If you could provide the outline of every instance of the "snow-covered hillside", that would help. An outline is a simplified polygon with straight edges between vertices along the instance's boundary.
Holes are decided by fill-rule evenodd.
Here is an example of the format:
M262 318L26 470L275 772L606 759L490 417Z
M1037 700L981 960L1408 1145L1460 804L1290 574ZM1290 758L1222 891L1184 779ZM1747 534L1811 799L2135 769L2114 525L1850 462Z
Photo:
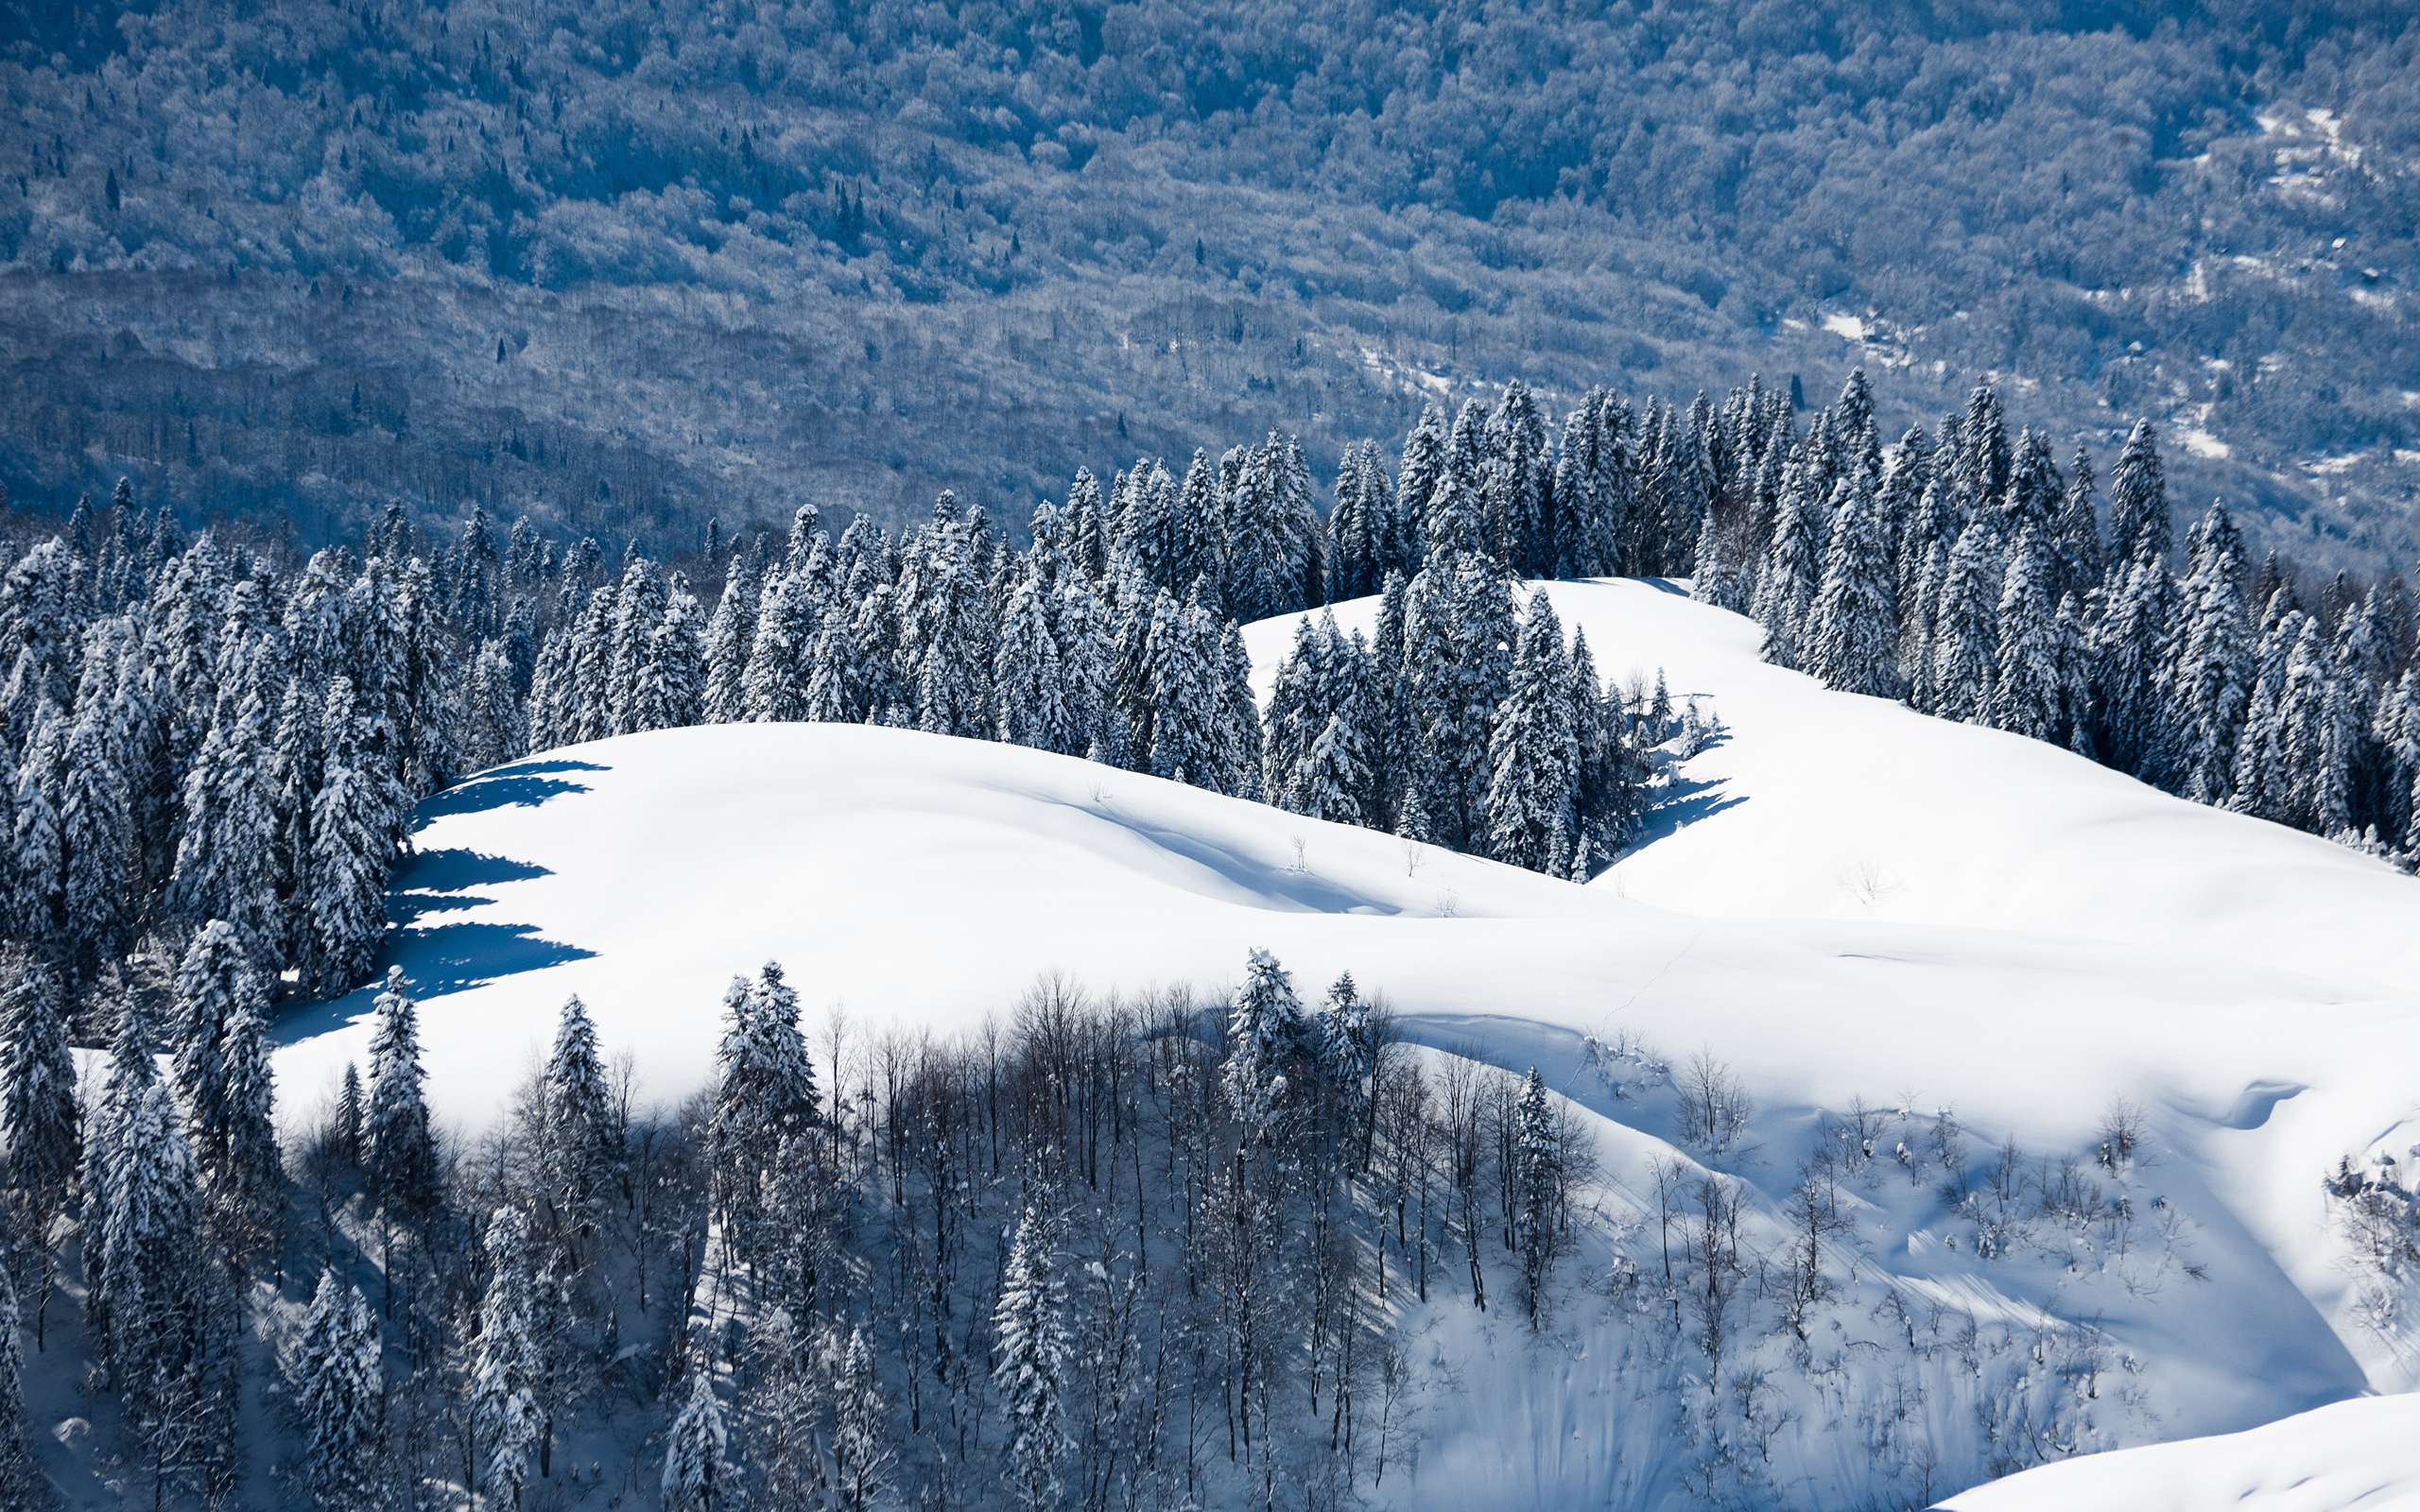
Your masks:
M845 1007L856 1034L968 1028L1054 970L1097 989L1232 981L1248 947L1271 949L1308 988L1345 970L1391 1002L1411 1040L1545 1075L1596 1123L1603 1150L1602 1232L1573 1263L1571 1300L1547 1338L1442 1303L1409 1323L1424 1340L1425 1443L1399 1503L1689 1505L1677 1444L1692 1435L1686 1372L1641 1365L1633 1348L1659 1160L1727 1171L1751 1193L1750 1230L1786 1237L1783 1205L1809 1146L1864 1106L1878 1147L1858 1171L1837 1299L1798 1379L1777 1361L1757 1475L1820 1505L1876 1494L1875 1465L1897 1453L1892 1494L1928 1501L2011 1459L2244 1428L2363 1391L2410 1387L2415 1358L2360 1323L2319 1177L2344 1154L2401 1153L2420 1136L2420 886L2373 861L2286 830L2184 804L2048 747L1833 693L1755 661L1753 626L1647 582L1553 584L1556 606L1613 674L1666 668L1675 696L1707 696L1732 733L1690 762L1639 850L1585 887L1061 757L890 730L821 725L726 726L656 732L551 752L447 791L424 806L416 859L397 876L392 952L424 994L432 1100L458 1128L487 1121L539 1057L566 994L588 1002L607 1049L633 1051L647 1097L677 1099L707 1079L726 980L769 957L783 961L812 1009ZM2093 1197L2014 1250L1977 1255L1986 1221L1938 1197L1947 1171L1982 1168L2005 1139L2034 1161L2078 1157ZM366 992L287 1022L277 1066L289 1117L303 1114L365 1051ZM1674 1070L1703 1050L1734 1070L1763 1111L1719 1152L1681 1139ZM2146 1110L2145 1150L2115 1170L2090 1165L2096 1127L2118 1097ZM1977 1426L1988 1410L2041 1411L2042 1446L2020 1454ZM1288 619L1248 632L1263 678L1293 632ZM1909 1469L1911 1436L1942 1447L1938 1468Z
M2420 1396L2407 1394L2336 1403L2239 1434L2154 1445L2048 1465L1953 1498L1947 1512L2393 1512L2420 1505Z

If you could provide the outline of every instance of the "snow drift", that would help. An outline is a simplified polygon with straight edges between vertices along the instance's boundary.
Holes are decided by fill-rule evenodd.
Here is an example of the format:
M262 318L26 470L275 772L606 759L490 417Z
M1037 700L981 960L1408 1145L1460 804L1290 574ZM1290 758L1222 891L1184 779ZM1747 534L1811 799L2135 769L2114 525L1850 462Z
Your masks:
M1731 735L1689 763L1634 851L1586 887L1062 757L900 730L808 724L666 730L566 749L483 775L428 801L393 891L389 952L423 995L430 1094L441 1117L466 1130L492 1119L537 1060L567 994L588 1002L606 1047L633 1055L645 1097L677 1099L706 1082L729 976L778 958L815 1012L838 1007L861 1035L969 1028L1047 971L1100 990L1232 980L1248 947L1272 949L1308 990L1344 970L1390 1002L1409 1039L1546 1076L1600 1123L1608 1241L1579 1258L1566 1326L1547 1340L1443 1312L1423 1325L1441 1370L1404 1503L1684 1504L1687 1491L1657 1469L1677 1412L1622 1372L1621 1321L1591 1312L1590 1277L1620 1273L1653 1160L1678 1152L1666 1069L1703 1048L1734 1068L1762 1108L1753 1143L1698 1159L1732 1173L1772 1211L1825 1116L1865 1100L1910 1130L1954 1118L1986 1146L2009 1138L2043 1154L2085 1152L2114 1097L2146 1108L2152 1140L2122 1194L2174 1218L2156 1263L2086 1246L2059 1263L1979 1257L1920 1180L1875 1185L1858 1215L1853 1294L1876 1307L2093 1337L2114 1374L2091 1437L2043 1453L2242 1429L2370 1389L2410 1387L2412 1357L2358 1321L2319 1177L2337 1160L2411 1145L2420 1036L2420 887L2375 861L2277 827L2185 804L2049 747L1834 693L1754 660L1755 627L1646 581L1547 588L1609 673L1666 671L1675 697L1708 697ZM278 1068L288 1120L304 1116L366 1045L366 990L285 1021ZM1867 1449L1802 1430L1781 1443L1801 1494L1865 1492ZM1247 632L1263 682L1293 633L1291 617ZM1931 1411L1953 1437L1963 1406L1947 1394Z

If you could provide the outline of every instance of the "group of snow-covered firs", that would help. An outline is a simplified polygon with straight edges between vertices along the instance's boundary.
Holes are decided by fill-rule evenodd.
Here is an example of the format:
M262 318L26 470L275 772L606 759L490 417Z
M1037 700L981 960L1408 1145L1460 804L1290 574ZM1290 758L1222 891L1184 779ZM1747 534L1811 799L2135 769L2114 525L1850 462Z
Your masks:
M2110 472L2107 544L2097 515L2092 460L2080 449L2063 476L2042 437L2028 429L2011 443L1995 391L1981 387L1933 439L1918 427L1882 447L1861 372L1798 434L1788 412L1735 403L1719 417L1701 410L1707 456L1734 464L1703 520L1696 557L1695 596L1751 614L1765 627L1764 655L1845 691L1905 698L1917 709L2065 745L2171 793L2301 828L2411 865L2420 859L2420 672L2414 672L2414 607L2402 582L2390 573L2360 592L2342 574L2308 604L2273 555L2256 571L2222 503L2187 531L2180 576L2162 464L2149 421L2135 424Z
M1752 1099L1710 1055L1676 1071L1633 1044L1588 1044L1588 1065L1667 1153L1608 1187L1580 1113L1528 1074L1403 1044L1348 974L1307 1005L1278 960L1255 950L1223 1001L1178 988L1102 1000L1051 977L970 1034L858 1036L838 1011L815 1025L778 964L730 984L714 1083L678 1106L648 1108L577 997L563 1005L551 1047L490 1129L458 1140L431 1127L412 985L394 968L375 1000L366 1072L272 1132L260 981L228 925L198 931L174 971L107 993L108 1054L79 1086L60 979L40 961L9 965L0 1095L9 1139L0 1175L0 1504L35 1509L57 1501L446 1511L535 1505L1126 1512L1219 1505L1335 1512L1403 1486L1466 1388L1455 1372L1493 1352L1597 1361L1629 1496L1646 1505L1661 1485L1692 1504L1926 1504L1946 1489L2100 1443L2140 1405L2099 1327L2015 1309L1916 1309L1864 1248L1852 1214L1913 1209L1936 1240L2097 1307L2115 1287L2142 1306L2192 1263L2185 1227L2131 1188L2139 1119L2118 1108L2091 1159L2034 1160L2011 1144L1975 1162L1952 1116L1868 1107L1817 1122L1795 1176L1758 1194Z

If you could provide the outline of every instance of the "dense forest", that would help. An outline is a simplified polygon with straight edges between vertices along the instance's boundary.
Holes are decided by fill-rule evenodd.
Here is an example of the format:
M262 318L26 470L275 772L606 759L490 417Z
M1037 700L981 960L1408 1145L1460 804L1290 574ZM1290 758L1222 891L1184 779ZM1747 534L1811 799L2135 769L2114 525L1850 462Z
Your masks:
M707 518L780 525L802 500L902 529L942 486L1022 519L1087 459L1112 451L1181 456L1217 438L1288 431L1322 473L1360 437L1400 435L1430 398L1495 397L1515 374L1560 405L1599 383L1683 393L1862 360L1880 374L1887 435L1989 379L2056 448L2117 446L2124 415L2162 421L2184 498L2230 497L2252 545L2373 570L2414 552L2414 89L2411 12L2399 5L1822 6L1786 10L1703 6L614 5L44 3L15 8L0 34L1 481L59 507L126 473L191 527L223 514L291 519L303 545L354 537L399 497L421 521L458 520L472 501L558 533L688 541Z

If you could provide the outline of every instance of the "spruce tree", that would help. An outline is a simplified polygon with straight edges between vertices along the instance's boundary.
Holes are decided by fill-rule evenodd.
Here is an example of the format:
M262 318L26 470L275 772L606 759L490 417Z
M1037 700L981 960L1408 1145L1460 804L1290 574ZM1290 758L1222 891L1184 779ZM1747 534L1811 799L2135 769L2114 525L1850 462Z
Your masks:
M736 1255L751 1256L770 1237L756 1232L780 1170L783 1150L792 1141L801 1143L815 1125L818 1096L813 1066L799 1028L799 1000L777 963L768 962L753 984L735 977L725 996L728 1016L717 1056L718 1081L707 1129L707 1148L717 1209Z
M516 1504L532 1473L544 1421L537 1393L545 1372L533 1329L531 1263L527 1253L526 1222L516 1209L507 1206L495 1209L484 1237L490 1273L479 1309L479 1327L468 1370L472 1428L484 1455L479 1470L480 1486L508 1504Z
M2171 525L2164 474L2152 422L2147 418L2135 421L2110 476L2110 567L2114 578L2120 578L2136 562L2163 563L2171 543Z
M1823 578L1795 647L1801 666L1835 690L1888 697L1899 695L1896 654L1898 624L1895 570L1890 552L1886 523L1862 469L1852 472L1836 485L1834 519Z
M1064 1316L1066 1309L1047 1225L1037 1201L1028 1199L1012 1238L993 1318L995 1336L993 1379L1007 1423L1006 1457L1009 1485L1021 1505L1033 1512L1056 1505L1061 1492L1061 1469L1073 1448L1065 1425L1071 1351Z
M562 1227L575 1233L585 1233L595 1220L596 1205L614 1164L614 1138L611 1091L598 1052L596 1030L582 1001L574 994L563 1005L554 1043L543 1078L541 1173L548 1201Z
M1819 562L1807 516L1814 504L1806 495L1803 480L1793 475L1783 484L1769 549L1752 609L1753 615L1764 628L1762 654L1765 660L1785 667L1798 667L1807 647L1805 643L1806 623L1821 582Z
M1245 975L1232 997L1228 1027L1228 1055L1221 1075L1232 1110L1238 1122L1264 1134L1289 1092L1288 1076L1305 1049L1305 1026L1301 1004L1288 973L1268 951L1254 948L1248 954Z
M53 1226L67 1205L82 1153L81 1116L78 1100L78 1076L57 976L46 963L21 954L9 963L6 995L0 998L0 1152L6 1152L0 1185L9 1223L33 1247L40 1278L34 1318L37 1340L43 1339L51 1274L50 1237Z
M285 1362L285 1374L306 1437L302 1477L317 1506L337 1512L375 1505L378 1493L376 1471L384 1386L382 1354L376 1321L359 1289L341 1280L333 1267L322 1272L301 1334Z
M2048 595L2055 569L2041 525L2029 521L2018 532L2008 563L1996 617L1996 656L1985 719L1996 728L2036 739L2055 742L2063 739L2063 677L2057 612Z
M403 818L401 796L372 744L368 725L356 709L352 682L340 676L330 684L322 724L320 784L310 800L309 849L303 881L305 979L324 993L348 988L369 971L385 932L385 891Z
M733 550L722 589L707 628L704 650L706 679L702 694L701 717L709 723L735 722L746 716L745 675L755 634L756 610L762 588L751 570L746 552Z
M2165 679L2169 639L2174 629L2175 589L2167 568L2157 556L2139 552L2125 559L2099 626L2093 648L2098 744L2108 765L2158 785L2166 785L2169 741Z
M787 722L804 718L808 664L820 607L814 601L811 581L804 571L779 570L769 576L762 586L746 669L741 679L742 718L757 722Z
M1005 742L1064 754L1080 754L1090 733L1080 730L1066 704L1066 677L1053 632L1044 586L1026 573L1011 590L1002 615L993 675L997 705L996 737Z
M27 1512L42 1512L58 1504L56 1490L33 1455L23 1384L23 1356L19 1334L21 1316L18 1294L7 1265L0 1265L0 1503Z
M2177 665L2169 684L2172 702L2166 720L2175 738L2174 771L2181 796L2204 804L2224 805L2231 795L2235 760L2257 672L2240 583L2243 567L2240 537L2222 506L2214 504L2197 532L2191 568L2179 593L2185 622L2178 642Z
M701 1371L693 1377L688 1399L671 1425L660 1491L665 1512L715 1512L736 1505L739 1490L736 1473L727 1460L727 1430L722 1412L707 1375Z
M1497 860L1554 875L1565 873L1578 829L1577 797L1579 752L1570 688L1571 677L1559 621L1546 593L1533 593L1516 648L1510 692L1491 737L1492 776L1486 803L1490 821L1488 853Z
M438 1175L434 1140L422 1087L425 1074L421 1060L416 1007L401 967L391 967L373 1006L369 1093L362 1125L362 1162L370 1195L389 1212L408 1221L432 1211L438 1199Z
M1982 522L1967 524L1950 554L1936 610L1930 681L1934 713L1945 718L1972 722L1981 719L1990 705L1990 681L1996 662L1996 609L1991 594L1989 528Z

